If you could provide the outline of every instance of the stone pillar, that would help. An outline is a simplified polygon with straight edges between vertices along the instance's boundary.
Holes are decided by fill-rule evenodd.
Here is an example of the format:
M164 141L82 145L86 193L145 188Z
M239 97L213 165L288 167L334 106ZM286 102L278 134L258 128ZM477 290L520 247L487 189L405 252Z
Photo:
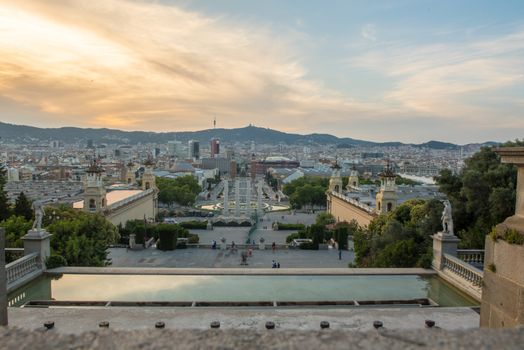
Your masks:
M220 242L221 240L220 249L223 250L227 250L227 243L225 238L221 238Z
M507 147L494 150L501 156L501 162L517 165L518 172L517 177L516 192L515 215L508 218L502 223L505 227L519 231L524 233L524 147Z
M239 217L240 215L240 180L236 179L235 182L235 217Z
M440 271L443 266L443 258L444 254L448 254L457 257L457 247L460 239L454 235L445 234L442 232L433 235L433 257L432 266L435 270Z
M251 182L248 178L246 181L246 215L247 217L251 217L251 209L252 211L251 204L251 186L252 188Z
M262 197L263 195L262 182L259 182L257 188L257 213L258 217L262 217L264 212L263 211L263 206Z
M129 239L129 247L130 249L134 249L136 244L136 234L130 234Z
M507 147L494 150L501 156L502 163L516 164L518 171L516 189L515 215L509 217L495 228L496 232L486 237L481 309L480 318L480 327L501 328L515 327L519 325L524 325L524 246L515 242L506 242L506 236L509 232L515 239L524 238L524 147Z
M24 254L27 255L32 253L36 253L39 255L38 260L39 265L45 270L45 262L46 258L50 256L50 239L52 235L48 233L45 229L30 229L26 235L22 237L24 244Z
M223 215L227 217L228 215L229 217L229 184L228 180L224 180L223 199L224 197L223 210Z
M0 228L0 326L7 326L8 322L7 307L7 282L5 266L5 239L6 241L5 234L5 230L2 228Z

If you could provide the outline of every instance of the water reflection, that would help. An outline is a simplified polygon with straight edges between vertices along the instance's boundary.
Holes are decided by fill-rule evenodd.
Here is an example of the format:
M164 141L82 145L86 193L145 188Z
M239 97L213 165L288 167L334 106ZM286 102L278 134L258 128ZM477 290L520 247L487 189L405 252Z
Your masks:
M10 294L10 300L15 300L12 305L17 306L31 300L108 301L336 301L359 300L382 300L430 298L442 306L467 306L479 304L463 295L436 277L424 278L417 276L199 276L133 275L79 275L69 274L57 279L44 277Z

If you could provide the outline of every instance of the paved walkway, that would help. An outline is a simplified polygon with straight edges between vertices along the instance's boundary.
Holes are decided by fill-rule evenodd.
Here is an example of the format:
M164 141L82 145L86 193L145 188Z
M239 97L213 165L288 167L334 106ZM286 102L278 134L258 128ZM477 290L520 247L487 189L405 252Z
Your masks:
M112 267L177 267L182 268L193 267L208 268L223 267L240 268L241 257L240 251L235 252L219 250L214 250L207 248L192 248L169 251L162 251L152 248L139 251L133 251L122 248L112 248L108 257L112 259ZM338 251L328 250L311 251L307 250L285 250L278 250L274 253L270 250L254 250L252 257L248 258L248 268L271 268L273 260L280 262L282 268L347 268L349 263L354 261L354 252L342 251L342 261L338 257Z

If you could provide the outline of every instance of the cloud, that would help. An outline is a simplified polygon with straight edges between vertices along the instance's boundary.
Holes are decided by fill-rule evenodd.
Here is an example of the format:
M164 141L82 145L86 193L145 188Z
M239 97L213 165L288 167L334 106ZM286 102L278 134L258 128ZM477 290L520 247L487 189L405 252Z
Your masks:
M361 30L361 34L364 39L369 40L374 42L377 41L377 29L375 24L371 23L368 23L363 26Z
M471 122L487 123L495 127L505 117L500 115L501 107L507 108L508 103L516 107L516 100L512 99L506 100L504 106L498 103L493 103L504 88L522 87L524 83L524 75L522 69L524 65L524 29L505 36L488 40L456 43L443 43L420 45L393 43L384 45L379 49L373 49L349 61L350 66L363 67L381 73L393 82L393 88L384 94L384 101L398 105L411 114L416 113L422 116L434 116Z
M0 32L0 93L3 97L38 108L49 116L60 116L66 123L82 117L82 124L165 130L166 126L157 124L161 120L171 120L173 129L188 128L194 129L208 125L211 116L218 115L224 126L237 126L247 114L254 119L276 116L306 116L311 104L331 104L331 109L351 107L341 98L333 99L328 91L321 91L315 83L304 79L305 70L301 67L290 43L268 30L207 17L172 6L119 0L97 1L42 1L12 2L0 5L2 28Z

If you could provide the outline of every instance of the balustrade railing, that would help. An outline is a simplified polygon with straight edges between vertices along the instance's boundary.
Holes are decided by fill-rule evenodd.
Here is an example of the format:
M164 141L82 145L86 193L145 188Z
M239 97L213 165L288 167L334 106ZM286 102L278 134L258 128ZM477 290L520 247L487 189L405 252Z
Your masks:
M473 284L473 286L480 287L482 286L483 276L483 272L475 267L465 262L458 258L448 254L444 254L443 259L443 270L447 270L467 281Z
M339 198L347 202L352 204L357 207L369 213L373 213L375 211L374 208L373 208L368 205L358 201L358 200L349 197L343 194L335 192L331 192L334 196Z
M467 263L472 264L476 266L483 266L484 260L484 250L476 249L467 249L469 250L462 249L458 249L457 252L457 257L461 260Z
M6 265L7 285L13 283L19 279L33 272L41 269L38 262L38 253L31 253Z

